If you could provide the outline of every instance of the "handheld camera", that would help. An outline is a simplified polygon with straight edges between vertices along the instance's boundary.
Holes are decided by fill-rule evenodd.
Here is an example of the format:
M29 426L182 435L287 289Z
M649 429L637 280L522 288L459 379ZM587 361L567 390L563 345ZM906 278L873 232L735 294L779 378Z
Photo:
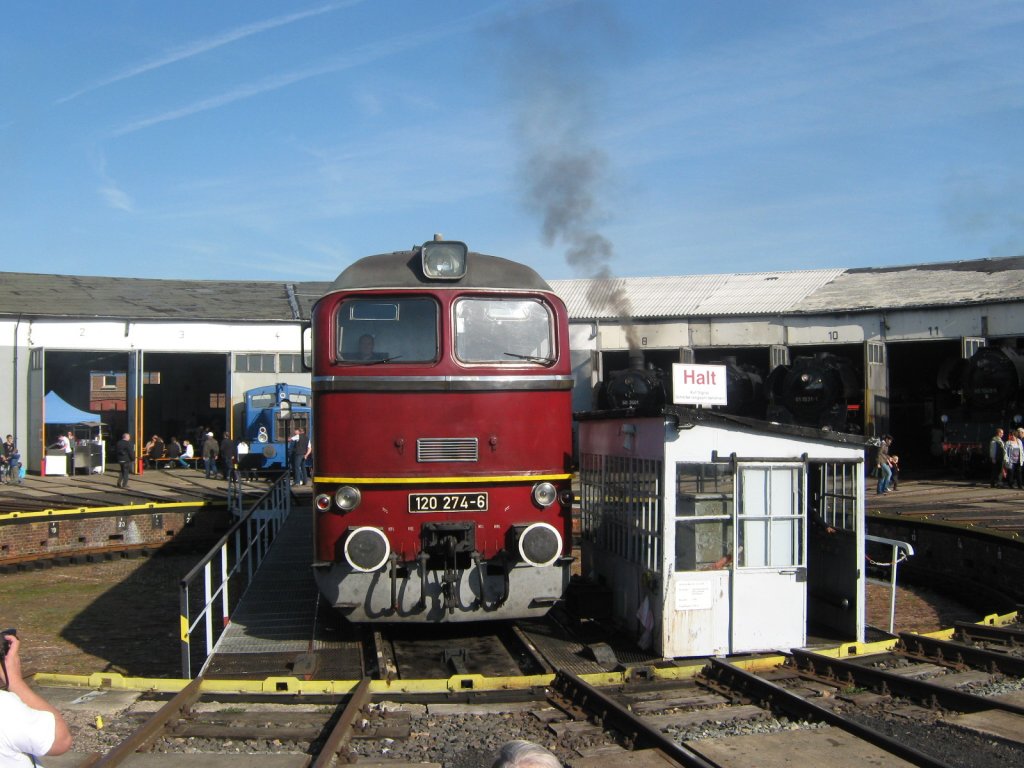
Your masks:
M0 650L0 656L6 657L10 647L10 642L6 636L11 635L17 635L17 630L13 628L3 630L2 635L2 650Z

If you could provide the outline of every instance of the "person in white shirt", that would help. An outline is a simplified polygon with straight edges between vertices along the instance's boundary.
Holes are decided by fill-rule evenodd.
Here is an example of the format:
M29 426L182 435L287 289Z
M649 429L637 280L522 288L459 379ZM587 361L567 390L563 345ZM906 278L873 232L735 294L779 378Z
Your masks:
M182 443L182 452L177 458L177 462L181 467L186 468L190 466L189 462L194 458L194 447L186 438Z
M3 633L4 652L0 659L0 766L37 766L39 756L65 754L72 746L72 735L61 713L30 687L22 676L19 638L9 630Z

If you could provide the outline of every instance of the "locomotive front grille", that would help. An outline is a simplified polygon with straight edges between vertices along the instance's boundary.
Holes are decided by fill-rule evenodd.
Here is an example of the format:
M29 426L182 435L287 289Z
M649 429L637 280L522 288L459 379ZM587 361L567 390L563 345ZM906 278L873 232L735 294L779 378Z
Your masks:
M479 458L478 438L419 438L417 442L417 462L477 462Z

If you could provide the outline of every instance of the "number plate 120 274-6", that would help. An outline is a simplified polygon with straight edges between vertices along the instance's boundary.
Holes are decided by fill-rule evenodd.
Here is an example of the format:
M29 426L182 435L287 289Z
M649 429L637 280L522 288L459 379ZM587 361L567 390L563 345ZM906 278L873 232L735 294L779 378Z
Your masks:
M488 511L488 494L484 492L476 492L474 493L417 493L409 495L409 512L414 513L443 512L477 512Z

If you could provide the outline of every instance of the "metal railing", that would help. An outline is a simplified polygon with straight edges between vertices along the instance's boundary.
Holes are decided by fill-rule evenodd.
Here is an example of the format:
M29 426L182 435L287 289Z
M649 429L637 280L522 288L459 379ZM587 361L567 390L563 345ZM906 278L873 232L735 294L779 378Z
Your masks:
M202 661L206 660L212 652L215 643L229 623L231 612L244 594L291 510L291 496L288 473L283 474L244 514L239 507L230 510L240 517L211 550L179 583L179 593L182 673L184 678L192 678L193 649L192 635L202 623ZM201 602L192 587L201 576L203 588ZM214 616L218 603L220 608L216 621ZM197 608L194 619L191 615L193 608Z
M872 565L883 567L891 567L890 586L890 601L889 634L893 634L894 626L896 595L896 585L897 571L899 563L914 555L913 546L908 542L869 535L865 535L865 541L891 546L890 560L888 563L876 562L869 559Z

